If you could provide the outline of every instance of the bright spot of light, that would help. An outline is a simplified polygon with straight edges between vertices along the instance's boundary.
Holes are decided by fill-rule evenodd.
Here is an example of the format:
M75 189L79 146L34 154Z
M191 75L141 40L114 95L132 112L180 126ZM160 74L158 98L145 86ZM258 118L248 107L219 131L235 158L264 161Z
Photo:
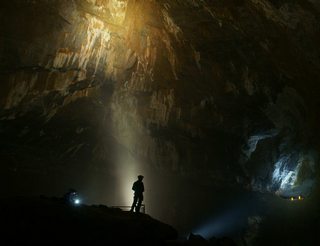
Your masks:
M76 205L80 204L80 199L75 199L74 202Z

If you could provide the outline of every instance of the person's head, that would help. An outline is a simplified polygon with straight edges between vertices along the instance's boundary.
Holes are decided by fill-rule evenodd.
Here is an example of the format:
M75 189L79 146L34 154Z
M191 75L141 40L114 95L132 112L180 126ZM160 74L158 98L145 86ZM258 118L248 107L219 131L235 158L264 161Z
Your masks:
M70 188L69 191L71 193L76 193L76 190L72 188Z
M145 176L139 175L138 176L138 180L142 181L144 177Z

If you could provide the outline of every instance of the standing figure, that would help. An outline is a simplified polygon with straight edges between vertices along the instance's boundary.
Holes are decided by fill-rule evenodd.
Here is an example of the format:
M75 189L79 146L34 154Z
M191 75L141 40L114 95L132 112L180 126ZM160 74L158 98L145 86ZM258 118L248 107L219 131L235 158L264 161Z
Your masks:
M75 204L79 203L76 201L79 201L77 191L74 189L69 189L69 190L65 195L64 193L63 200L66 204Z
M139 175L138 178L138 180L133 183L132 189L134 192L134 199L132 204L131 209L130 211L132 212L134 211L138 213L140 212L140 209L143 199L144 185L142 181L144 177L141 175Z

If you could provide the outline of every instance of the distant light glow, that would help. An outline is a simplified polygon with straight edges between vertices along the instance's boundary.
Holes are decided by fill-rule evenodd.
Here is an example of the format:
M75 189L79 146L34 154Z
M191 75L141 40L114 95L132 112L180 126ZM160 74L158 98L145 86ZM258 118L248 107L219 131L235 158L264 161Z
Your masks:
M214 236L215 237L223 236L234 233L242 228L247 222L247 218L252 212L252 206L256 203L250 199L252 198L244 197L240 200L234 201L233 205L226 210L221 212L220 214L215 215L208 219L200 226L193 230L192 233L200 235L205 238L209 239Z
M75 198L74 203L78 205L79 203L80 205L80 199L76 199Z

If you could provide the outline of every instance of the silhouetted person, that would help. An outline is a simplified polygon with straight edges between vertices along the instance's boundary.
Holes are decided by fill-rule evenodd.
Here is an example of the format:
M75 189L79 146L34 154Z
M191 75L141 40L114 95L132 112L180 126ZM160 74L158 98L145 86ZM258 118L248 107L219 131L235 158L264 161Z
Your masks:
M75 199L76 199L77 195L77 194L76 190L72 189L68 189L70 190L65 194L64 193L63 199L65 203L69 204L73 204Z
M138 213L140 212L140 209L143 199L144 185L142 181L144 177L141 175L139 175L138 178L138 180L133 183L132 189L134 192L134 199L132 204L131 209L130 211L134 211Z

